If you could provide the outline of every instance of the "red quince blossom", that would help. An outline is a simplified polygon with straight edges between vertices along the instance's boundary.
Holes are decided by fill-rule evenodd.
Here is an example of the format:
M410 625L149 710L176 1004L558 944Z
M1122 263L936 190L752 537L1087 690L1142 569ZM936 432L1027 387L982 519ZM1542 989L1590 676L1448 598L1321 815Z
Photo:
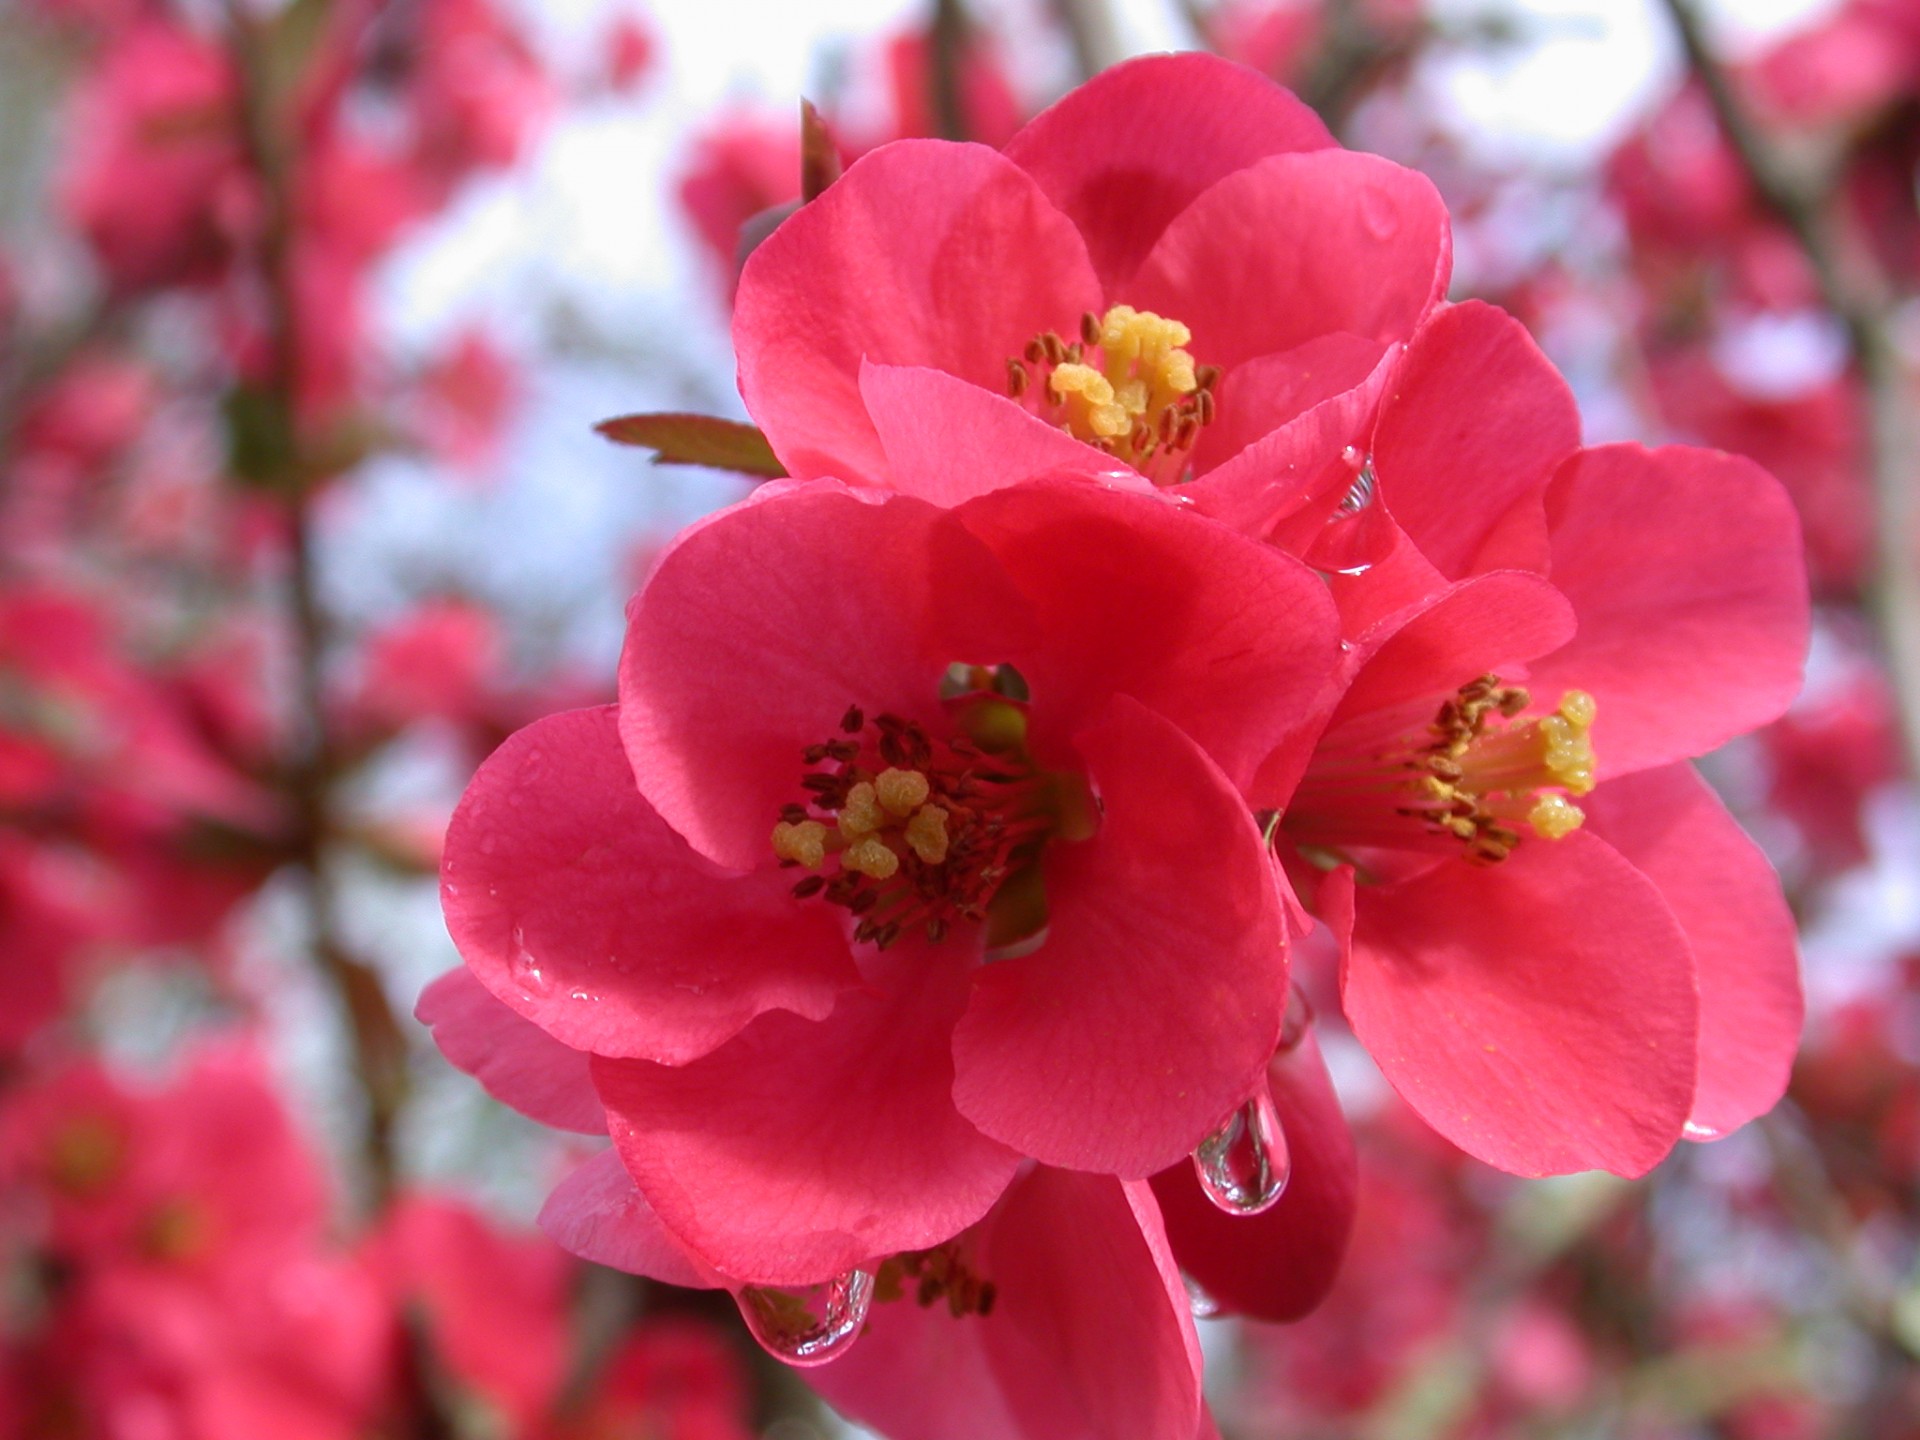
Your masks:
M1336 461L1374 406L1399 348L1446 289L1451 241L1444 206L1426 178L1376 157L1335 148L1319 120L1294 97L1250 71L1214 57L1190 54L1142 59L1110 69L1033 120L1004 149L910 140L873 151L759 245L743 270L733 326L743 399L790 474L893 488L944 504L1059 468L1103 469L1138 486L1172 485L1208 511L1252 530L1331 491L1330 509L1348 489Z
M483 767L453 820L442 879L449 925L475 978L549 1037L539 1059L486 1059L469 1012L430 991L424 1010L451 1055L554 1101L541 1070L588 1067L622 1161L659 1219L703 1262L746 1283L814 1283L877 1256L939 1244L979 1218L1010 1182L1022 1156L1137 1178L1176 1162L1253 1091L1278 1037L1286 984L1281 892L1241 793L1268 748L1302 734L1334 649L1325 587L1294 560L1194 515L1072 478L995 493L952 511L827 483L774 487L688 532L668 551L632 608L618 708L558 715L522 731Z
M216 42L163 18L143 18L113 35L74 95L70 130L72 151L64 169L61 199L67 217L87 238L110 282L124 291L213 279L222 271L255 202L239 143L237 83L227 56Z
M1039 1166L1021 1172L983 1219L939 1245L887 1257L874 1265L859 1344L808 1369L808 1380L842 1411L898 1440L956 1440L987 1428L1012 1440L1096 1440L1134 1428L1149 1435L1214 1435L1200 1392L1201 1358L1188 1293L1149 1184ZM560 1244L588 1259L688 1288L731 1288L750 1314L767 1299L695 1258L650 1208L612 1150L583 1165L550 1199L540 1222ZM478 989L456 972L439 986Z
M1769 1107L1782 1091L1801 1020L1792 923L1766 861L1683 761L1777 715L1798 687L1808 621L1797 524L1779 485L1747 461L1707 451L1612 446L1575 453L1532 501L1543 513L1550 579L1503 569L1460 580L1391 613L1357 636L1329 723L1302 777L1269 766L1255 802L1286 808L1281 829L1306 865L1330 868L1316 906L1352 944L1341 974L1344 1007L1356 1033L1400 1091L1436 1129L1484 1160L1527 1175L1593 1167L1640 1174L1681 1137L1725 1133ZM1429 483L1455 489L1470 534L1475 491L1436 466ZM1408 572L1391 564L1379 583L1393 591Z

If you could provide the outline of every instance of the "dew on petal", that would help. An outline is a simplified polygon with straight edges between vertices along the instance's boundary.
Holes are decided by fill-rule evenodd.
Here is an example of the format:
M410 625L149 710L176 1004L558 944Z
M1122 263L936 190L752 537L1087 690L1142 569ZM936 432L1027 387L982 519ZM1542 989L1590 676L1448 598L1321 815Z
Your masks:
M796 1289L750 1286L740 1289L735 1299L751 1333L768 1353L790 1366L809 1367L824 1364L846 1352L861 1334L873 1297L875 1276L865 1269L854 1269L829 1281Z
M1684 1123L1683 1132L1684 1138L1696 1141L1709 1141L1722 1138L1723 1132L1714 1128L1698 1124L1691 1120Z
M524 931L521 927L515 927L512 937L513 950L508 963L509 976L526 991L535 995L546 993L552 983L543 971L539 960L526 945Z
M1203 1190L1217 1208L1232 1215L1257 1215L1272 1207L1282 1197L1290 1175L1290 1158L1283 1129L1264 1079L1257 1094L1244 1103L1196 1148L1192 1157Z

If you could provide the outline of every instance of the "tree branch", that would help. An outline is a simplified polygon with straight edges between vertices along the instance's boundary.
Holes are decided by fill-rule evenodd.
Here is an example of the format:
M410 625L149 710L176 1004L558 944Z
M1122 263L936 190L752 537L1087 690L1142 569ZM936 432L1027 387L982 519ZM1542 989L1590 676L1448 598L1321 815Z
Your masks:
M1865 599L1879 634L1895 700L1908 775L1920 779L1920 568L1916 567L1914 432L1909 413L1907 366L1886 319L1892 308L1892 287L1866 254L1843 255L1828 204L1833 185L1813 186L1786 165L1752 118L1708 42L1692 0L1663 0L1693 73L1706 94L1722 130L1762 203L1790 231L1811 268L1823 302L1845 330L1867 399L1869 468L1875 512L1875 562Z

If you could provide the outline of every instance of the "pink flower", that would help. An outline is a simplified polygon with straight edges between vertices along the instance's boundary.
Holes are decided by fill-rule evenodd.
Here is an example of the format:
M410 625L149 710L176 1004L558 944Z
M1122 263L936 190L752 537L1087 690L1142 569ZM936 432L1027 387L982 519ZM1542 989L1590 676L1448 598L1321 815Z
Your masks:
M212 279L225 267L237 222L251 205L238 139L235 83L228 60L217 44L163 19L142 19L114 36L75 95L71 153L66 162L60 202L71 222L86 235L110 280L120 289L136 289Z
M1121 1433L1206 1437L1214 1434L1200 1394L1201 1359L1187 1292L1148 1184L1040 1166L1019 1174L982 1220L938 1245L876 1259L854 1325L865 1315L857 1345L811 1361L807 1378L837 1409L897 1440L955 1440L985 1432L1020 1440L1095 1440ZM541 1222L560 1243L589 1259L687 1287L732 1289L763 1330L782 1323L791 1293L756 1291L693 1260L652 1211L610 1151L565 1181L549 1202Z
M742 272L734 330L743 399L790 474L895 488L944 504L1061 468L1109 470L1136 485L1177 485L1201 507L1252 530L1332 490L1329 509L1347 489L1334 463L1371 411L1398 349L1446 288L1451 248L1444 206L1425 178L1376 157L1335 149L1319 121L1292 96L1243 68L1190 53L1139 60L1109 70L1032 121L998 153L983 146L901 141L867 155L757 247Z
M1340 699L1302 779L1270 766L1255 800L1286 808L1282 829L1308 868L1327 868L1316 908L1353 941L1342 975L1343 1004L1357 1034L1398 1089L1436 1129L1484 1160L1527 1175L1594 1167L1635 1175L1652 1166L1681 1135L1721 1134L1768 1108L1783 1088L1801 1017L1791 921L1769 866L1683 761L1778 714L1797 689L1808 624L1796 524L1780 487L1750 463L1712 452L1615 446L1579 452L1556 472L1543 502L1552 580L1501 570L1461 581L1392 614L1358 637Z
M1295 744L1333 652L1325 589L1295 561L1193 515L1074 479L996 493L953 511L828 484L774 487L692 530L669 550L632 608L618 710L571 712L529 726L482 767L450 829L442 886L451 931L480 984L551 1039L510 1057L494 1022L438 989L422 1005L449 1053L548 1117L594 1129L553 1078L588 1067L622 1161L659 1219L704 1263L749 1283L814 1283L877 1256L941 1243L981 1216L1010 1181L1022 1157L1137 1178L1174 1163L1252 1092L1276 1042L1286 982L1280 891L1239 789L1270 747Z

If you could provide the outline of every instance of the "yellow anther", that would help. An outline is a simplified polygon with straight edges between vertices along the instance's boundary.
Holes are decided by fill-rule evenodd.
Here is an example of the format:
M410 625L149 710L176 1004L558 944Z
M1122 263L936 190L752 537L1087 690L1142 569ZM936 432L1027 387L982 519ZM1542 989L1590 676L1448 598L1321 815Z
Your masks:
M939 806L927 805L920 809L907 824L904 831L906 841L920 860L929 865L937 865L944 861L948 852L949 840L947 828L948 812Z
M840 834L848 840L856 840L880 830L887 820L872 783L863 781L852 786L838 812L837 823Z
M1574 690L1563 693L1558 713L1583 734L1592 727L1597 713L1597 703L1588 692Z
M876 836L869 835L847 848L841 855L842 868L879 880L889 879L898 871L900 862L895 852Z
M1067 428L1084 438L1113 439L1127 435L1133 421L1127 410L1115 401L1113 386L1103 375L1085 364L1067 363L1056 367L1049 378L1049 386L1055 398L1067 406Z
M778 859L795 861L808 868L817 868L823 863L825 852L826 826L818 821L808 820L796 823L780 822L775 825L772 836L773 849Z
M872 785L879 804L894 816L903 818L912 814L928 797L931 788L927 777L918 771L889 768L881 773Z
M1551 840L1563 838L1584 824L1584 812L1562 796L1550 793L1538 797L1527 814L1527 821L1533 830L1542 837Z

